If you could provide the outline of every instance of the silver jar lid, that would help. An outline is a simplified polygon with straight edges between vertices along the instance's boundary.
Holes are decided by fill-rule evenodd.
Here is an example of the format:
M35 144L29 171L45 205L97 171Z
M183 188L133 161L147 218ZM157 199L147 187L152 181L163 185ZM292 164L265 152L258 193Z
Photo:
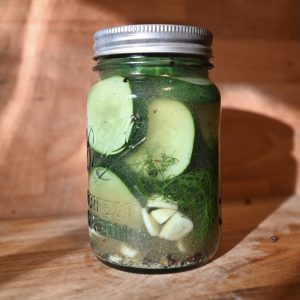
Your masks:
M94 35L94 58L96 59L101 56L124 54L161 53L173 53L190 54L211 57L212 33L203 28L182 25L160 24L142 24L140 25L132 25L113 27L97 31Z

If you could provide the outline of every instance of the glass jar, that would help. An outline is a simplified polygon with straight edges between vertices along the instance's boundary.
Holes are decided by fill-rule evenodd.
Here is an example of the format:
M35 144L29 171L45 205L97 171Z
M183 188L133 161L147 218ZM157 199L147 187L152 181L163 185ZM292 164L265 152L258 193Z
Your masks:
M99 72L101 79L89 90L87 102L88 126L87 130L88 150L88 200L89 210L88 215L90 239L93 250L100 260L113 266L135 271L165 271L185 269L201 265L211 260L218 247L220 238L219 175L219 137L220 95L218 89L208 78L208 72L212 67L210 61L212 35L206 30L190 26L170 25L133 25L105 29L95 34L95 58L98 64L93 68Z

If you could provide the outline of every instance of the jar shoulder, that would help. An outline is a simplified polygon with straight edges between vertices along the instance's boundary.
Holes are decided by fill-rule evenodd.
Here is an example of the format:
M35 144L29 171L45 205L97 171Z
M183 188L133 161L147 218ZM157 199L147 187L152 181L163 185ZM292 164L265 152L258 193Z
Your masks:
M184 102L198 104L212 103L220 101L220 93L218 88L211 80L206 77L200 77L160 76L155 76L135 75L129 74L131 75L116 75L102 79L93 84L88 93L88 97L96 90L98 95L114 92L119 89L119 85L123 86L125 82L129 88L132 95L136 98L147 100L161 98L178 100ZM106 88L102 88L102 86L106 86Z

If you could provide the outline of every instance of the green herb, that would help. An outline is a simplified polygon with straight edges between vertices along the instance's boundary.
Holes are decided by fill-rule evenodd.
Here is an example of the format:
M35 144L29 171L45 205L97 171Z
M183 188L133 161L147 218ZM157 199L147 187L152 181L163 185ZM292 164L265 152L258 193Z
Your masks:
M164 173L168 167L177 163L177 159L162 152L160 160L153 159L152 155L148 153L145 159L141 162L137 163L140 171L137 177L137 186L142 193L149 196L154 193L160 194L166 199L174 200L178 203L179 209L193 220L197 233L201 240L205 238L215 221L217 214L216 210L217 206L216 202L217 196L217 176L213 166L209 165L204 168L196 170L191 170L177 176L171 175L164 178Z
M169 156L164 153L161 153L161 159L153 159L152 154L148 153L145 159L141 162L134 164L139 167L138 168L140 171L140 175L147 175L151 177L149 178L155 178L159 177L163 179L163 180L168 179L164 176L164 172L168 169L168 167L173 165L177 163L178 161L176 158Z
M209 232L210 229L214 223L216 217L215 212L215 197L217 187L213 183L213 171L211 167L207 167L199 170L194 170L178 176L171 180L171 182L164 187L164 195L177 201L180 210L189 216L190 216L194 223L195 229L201 240L205 238Z

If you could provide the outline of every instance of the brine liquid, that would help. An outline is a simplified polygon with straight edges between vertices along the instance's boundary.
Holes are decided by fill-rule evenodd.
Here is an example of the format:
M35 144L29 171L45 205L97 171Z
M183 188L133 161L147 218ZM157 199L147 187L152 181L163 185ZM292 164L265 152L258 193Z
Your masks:
M149 153L144 162L139 165L140 169L129 163L130 147L110 158L96 153L89 146L89 170L90 176L95 168L103 168L100 170L108 170L117 176L137 201L124 203L122 199L117 199L106 194L104 198L101 189L98 195L92 194L91 180L88 194L89 210L90 241L96 256L100 259L118 266L129 267L141 269L174 269L207 263L216 252L219 242L220 235L219 194L219 151L218 147L219 129L219 114L220 106L219 101L201 104L189 103L187 99L176 99L176 94L172 94L171 101L178 101L184 104L191 113L196 128L193 145L193 149L189 164L182 173L162 179L157 177L164 158L166 162L166 169L177 163L176 157L172 157L172 149L168 149L167 154L159 161ZM147 106L157 99L157 91L153 91L153 82L151 87L147 87L147 80L143 79L143 88L133 91L138 101L145 101ZM173 214L161 224L154 219L156 223L153 228L145 220L142 211L153 219L153 211L167 209L170 203L169 211L162 211ZM147 200L155 197L159 198L163 204L147 207ZM190 86L190 93L195 88L196 84L185 82L186 86ZM98 172L99 180L105 180L105 176ZM137 142L134 151L138 151L140 146ZM173 217L173 223L164 228ZM182 219L173 216L177 213ZM139 126L143 127L141 118ZM164 208L164 200L168 206ZM140 117L134 114L133 118ZM203 85L203 90L208 86ZM162 97L168 97L167 93ZM160 234L164 230L165 235ZM184 234L185 230L189 233Z

